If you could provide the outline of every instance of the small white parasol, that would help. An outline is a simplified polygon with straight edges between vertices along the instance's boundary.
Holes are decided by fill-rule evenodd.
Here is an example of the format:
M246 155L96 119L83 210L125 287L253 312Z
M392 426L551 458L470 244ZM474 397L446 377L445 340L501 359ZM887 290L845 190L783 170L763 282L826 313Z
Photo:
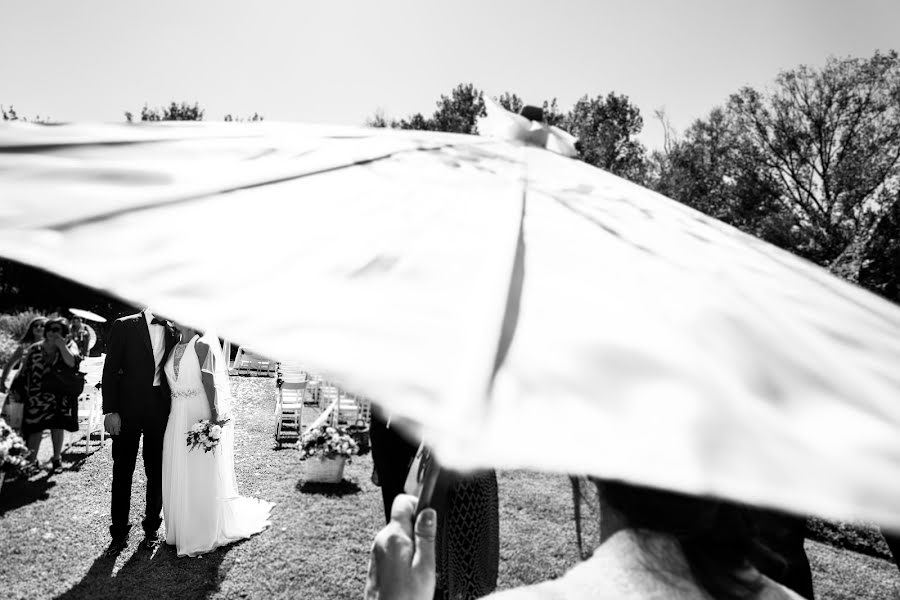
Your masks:
M86 320L103 323L107 321L106 318L93 312L84 309L74 308L69 308L69 311L74 315Z

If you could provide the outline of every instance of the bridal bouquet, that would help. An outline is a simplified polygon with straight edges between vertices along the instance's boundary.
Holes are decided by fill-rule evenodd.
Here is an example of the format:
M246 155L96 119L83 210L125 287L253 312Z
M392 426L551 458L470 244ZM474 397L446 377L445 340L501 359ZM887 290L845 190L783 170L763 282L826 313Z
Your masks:
M336 458L343 457L349 460L351 456L359 452L359 447L355 439L344 430L323 425L309 429L303 433L298 444L301 460L312 457L325 458Z
M206 452L212 451L219 443L222 433L222 429L225 424L229 422L229 418L219 421L212 421L207 419L203 419L192 426L191 430L187 432L186 442L190 450L197 448L201 448Z
M8 425L4 419L0 418L0 473L7 473L12 474L21 471L27 464L27 457L29 452L22 438Z

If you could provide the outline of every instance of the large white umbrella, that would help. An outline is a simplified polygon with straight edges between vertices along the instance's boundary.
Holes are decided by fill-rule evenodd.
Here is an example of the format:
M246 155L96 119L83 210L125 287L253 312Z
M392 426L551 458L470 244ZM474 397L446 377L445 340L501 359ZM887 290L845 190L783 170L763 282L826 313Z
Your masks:
M269 356L300 361L420 424L444 463L457 467L493 465L585 473L829 516L863 518L900 528L900 308L827 274L824 270L630 182L540 148L462 135L276 124L55 125L4 125L0 130L0 255L45 268L246 344Z

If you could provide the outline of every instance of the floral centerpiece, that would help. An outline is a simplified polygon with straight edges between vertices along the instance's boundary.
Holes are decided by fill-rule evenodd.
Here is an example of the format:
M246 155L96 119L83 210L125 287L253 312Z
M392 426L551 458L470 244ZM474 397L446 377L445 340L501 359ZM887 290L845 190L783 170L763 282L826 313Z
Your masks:
M7 474L17 474L23 470L27 465L27 458L29 451L25 445L24 441L6 422L3 418L0 418L0 489L4 479Z
M359 447L355 439L343 429L322 425L310 429L303 433L297 445L301 455L301 460L314 457L326 459L343 457L349 461L351 457L359 452Z
M323 425L308 429L301 437L297 444L301 460L314 459L308 462L306 479L310 481L336 483L341 481L345 462L349 462L352 456L359 452L359 447L355 439L343 429Z

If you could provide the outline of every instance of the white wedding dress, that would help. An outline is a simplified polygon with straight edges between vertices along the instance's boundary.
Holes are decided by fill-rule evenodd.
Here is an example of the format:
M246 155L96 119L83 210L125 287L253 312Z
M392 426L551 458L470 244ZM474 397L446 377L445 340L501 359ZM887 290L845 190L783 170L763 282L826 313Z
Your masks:
M239 496L234 471L233 445L234 441L234 416L231 412L231 395L224 358L217 338L208 334L202 338L196 336L171 352L165 366L165 374L172 390L172 402L164 439L162 484L164 518L167 544L176 546L178 556L197 556L229 543L254 535L270 525L269 516L273 503ZM220 416L227 416L232 420L224 426L220 442L214 450L205 453L201 448L190 450L186 444L187 433L196 422L212 417L201 379L201 371L213 374L216 392L216 406ZM212 348L201 370L196 349L197 339L201 339Z

